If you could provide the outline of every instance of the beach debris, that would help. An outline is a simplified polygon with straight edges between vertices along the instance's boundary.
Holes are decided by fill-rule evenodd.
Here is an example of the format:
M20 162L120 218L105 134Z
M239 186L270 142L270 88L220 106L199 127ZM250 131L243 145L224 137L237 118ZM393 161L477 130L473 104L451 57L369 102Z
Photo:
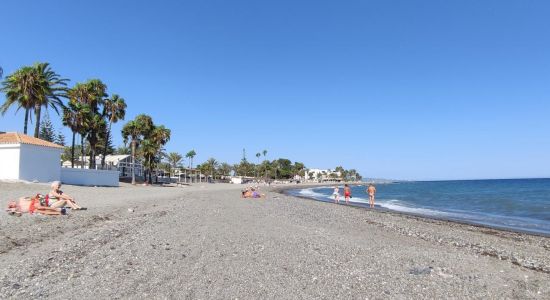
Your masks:
M427 275L431 274L431 273L433 269L430 265L429 267L415 267L409 270L409 274L414 275Z

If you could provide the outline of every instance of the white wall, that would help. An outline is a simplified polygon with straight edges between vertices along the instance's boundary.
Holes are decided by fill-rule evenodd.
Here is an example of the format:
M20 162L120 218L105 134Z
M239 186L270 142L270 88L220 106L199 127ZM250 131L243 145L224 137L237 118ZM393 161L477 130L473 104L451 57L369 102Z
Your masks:
M60 180L60 161L62 149L26 144L20 144L19 175L19 179L23 180L32 181L36 180L40 182L51 182L56 180Z
M9 180L19 180L19 159L20 151L19 144L0 144L0 179L4 180L8 179Z
M91 186L119 186L119 171L101 170L88 169L72 168L59 168L61 173L61 182L65 184L69 184Z

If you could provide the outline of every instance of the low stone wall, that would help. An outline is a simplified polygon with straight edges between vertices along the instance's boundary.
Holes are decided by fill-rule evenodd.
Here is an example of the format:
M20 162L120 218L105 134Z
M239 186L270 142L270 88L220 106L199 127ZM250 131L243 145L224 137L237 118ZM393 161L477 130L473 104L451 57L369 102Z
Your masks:
M61 168L61 182L64 184L68 184L88 186L119 186L119 171L101 170L88 169L72 168Z

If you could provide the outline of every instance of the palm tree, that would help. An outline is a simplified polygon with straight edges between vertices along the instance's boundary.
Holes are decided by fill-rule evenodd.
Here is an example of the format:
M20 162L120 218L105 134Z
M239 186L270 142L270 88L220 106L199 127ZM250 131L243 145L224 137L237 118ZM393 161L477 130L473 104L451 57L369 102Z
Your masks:
M196 152L193 150L189 151L186 155L186 159L187 158L191 159L188 161L190 162L189 166L192 170L193 166L193 159L195 155L196 157Z
M216 168L218 168L219 164L219 162L214 158L209 158L206 162L207 165L209 165L211 173L212 178L215 179L214 174Z
M262 152L264 157L264 161L266 160L266 156L268 152L267 150L263 150ZM267 176L267 164L265 167L265 176Z
M89 168L91 169L95 168L96 164L96 159L95 159L97 147L96 146L100 138L104 138L102 136L106 129L106 124L105 119L100 116L102 115L96 114L90 114L86 128L88 132L87 135L90 150L89 155L90 159L89 164ZM105 139L105 145L107 142Z
M151 183L151 172L156 163L160 161L163 147L169 140L171 135L171 131L161 124L160 126L153 126L153 130L152 130L148 139L151 140L154 146L155 152L152 157L149 157L150 161L149 183Z
M189 167L192 171L193 167L193 159L196 154L197 153L193 150L189 151L186 155L186 158L190 159L189 160Z
M181 165L181 164L183 157L182 155L176 152L170 152L168 155L168 160L172 168L176 168Z
M37 72L33 67L26 66L17 70L12 74L8 75L2 83L0 90L6 94L6 101L0 108L0 109L3 116L12 105L17 105L17 111L22 108L25 110L24 127L24 134L27 134L27 127L30 113L33 108L37 98L40 93L40 79Z
M223 162L219 167L219 171L221 174L221 175L225 176L230 174L233 168L230 164Z
M139 115L133 120L125 124L122 130L122 135L126 144L130 138L131 147L132 159L132 184L136 185L135 184L135 164L136 150L138 146L140 141L151 131L154 125L153 124L151 117L144 114Z
M63 109L64 112L62 121L64 126L66 126L70 128L72 132L71 158L71 167L74 168L74 157L75 141L75 137L77 133L81 134L81 137L84 133L84 127L85 115L90 114L89 107L78 102L73 101L69 101L68 106Z
M256 177L258 177L258 169L260 165L259 161L261 154L262 153L257 152L259 153L256 153L257 160L258 162L258 166L256 168Z
M59 115L58 107L62 108L65 107L61 98L66 96L67 89L66 86L69 79L63 79L49 67L49 63L37 63L33 67L38 74L40 85L36 88L40 91L34 101L35 123L35 128L34 137L38 138L39 134L40 121L41 117L41 106L47 107L49 106Z
M107 129L105 133L105 141L109 140L111 129L112 124L124 119L125 115L125 111L127 106L124 99L115 93L110 99L105 99L104 103L103 112L103 116L107 119L108 123ZM102 163L102 169L105 165L105 157L107 154L108 143L105 142L105 146L103 150Z
M71 101L78 102L89 107L90 113L85 115L84 121L85 125L83 129L84 134L81 134L81 140L85 136L89 142L90 150L90 159L89 168L95 168L95 158L96 146L100 138L104 138L102 135L104 134L106 125L102 114L99 113L100 107L104 103L104 99L107 95L106 90L107 88L105 84L98 79L91 79L84 83L77 83L73 88L69 90L68 95Z

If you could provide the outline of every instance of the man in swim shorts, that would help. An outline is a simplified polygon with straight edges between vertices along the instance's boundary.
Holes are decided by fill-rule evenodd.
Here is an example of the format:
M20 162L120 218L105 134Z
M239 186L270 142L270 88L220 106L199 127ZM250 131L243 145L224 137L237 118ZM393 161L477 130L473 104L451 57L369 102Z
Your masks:
M345 184L344 191L344 195L346 203L347 204L349 204L349 200L351 197L351 190L349 186L347 185L349 184Z
M374 185L373 184L369 184L367 191L367 192L369 196L369 202L370 208L374 208L374 203L375 199L376 189Z

